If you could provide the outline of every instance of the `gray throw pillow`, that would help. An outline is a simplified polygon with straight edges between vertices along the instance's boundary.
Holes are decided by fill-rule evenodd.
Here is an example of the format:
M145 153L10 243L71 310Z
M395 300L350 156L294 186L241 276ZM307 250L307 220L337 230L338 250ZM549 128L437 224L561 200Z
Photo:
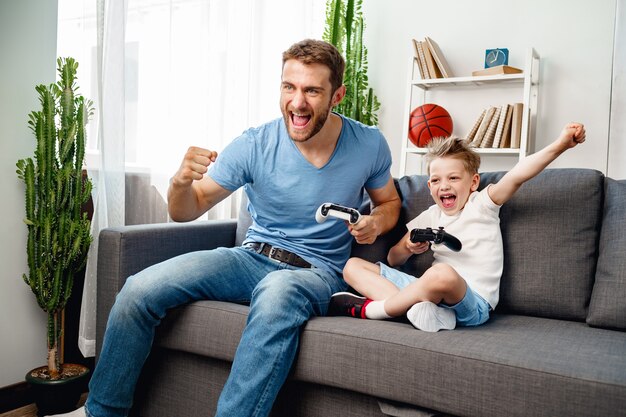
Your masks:
M617 181L606 177L605 184L605 195L603 220L599 244L599 255L595 281L587 319L587 323L592 326L626 330L626 180Z

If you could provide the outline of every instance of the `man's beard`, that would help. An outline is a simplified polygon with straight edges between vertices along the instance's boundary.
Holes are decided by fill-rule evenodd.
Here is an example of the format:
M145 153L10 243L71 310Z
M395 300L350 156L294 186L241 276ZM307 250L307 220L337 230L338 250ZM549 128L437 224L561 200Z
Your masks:
M321 115L316 118L316 120L309 120L309 122L314 121L314 124L310 133L303 138L294 138L290 132L289 133L289 128L287 129L290 137L294 142L302 143L307 141L319 133L325 124L331 112L331 106L329 100L328 106L317 114ZM285 109L283 112L283 116L286 127L292 126L292 122L290 112Z

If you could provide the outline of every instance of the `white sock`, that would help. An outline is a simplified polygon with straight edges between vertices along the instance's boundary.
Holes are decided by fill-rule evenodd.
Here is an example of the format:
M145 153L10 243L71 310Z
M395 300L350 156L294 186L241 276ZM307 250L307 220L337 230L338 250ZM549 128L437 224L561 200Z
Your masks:
M86 417L86 414L84 406L83 406L71 412L63 414L51 415L45 417Z
M384 300L382 301L370 301L366 306L365 310L365 314L368 319L374 319L379 320L391 318L386 312L384 308Z
M412 324L418 329L429 332L436 332L442 329L446 329L451 330L455 328L456 324L456 316L453 310L437 306L437 305L431 302L426 301L415 304L407 312L407 317Z

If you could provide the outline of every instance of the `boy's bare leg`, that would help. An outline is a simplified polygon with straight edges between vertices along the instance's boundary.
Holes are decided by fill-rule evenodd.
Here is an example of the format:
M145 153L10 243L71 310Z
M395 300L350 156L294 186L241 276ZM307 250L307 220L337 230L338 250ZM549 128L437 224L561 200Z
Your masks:
M411 323L417 328L425 331L434 332L443 329L454 329L456 325L456 316L453 310L437 306L442 301L451 305L458 303L464 297L467 286L465 282L453 268L444 264L438 264L431 267L417 280L401 290L392 283L380 275L380 266L358 258L351 258L344 269L344 278L349 285L365 297L361 297L348 293L339 293L332 296L328 315L345 315L356 317L374 319L382 319L401 316L405 314Z
M436 264L430 268L417 280L385 300L385 309L388 314L393 317L404 315L411 307L417 303L427 301L437 304L444 302L449 305L454 305L461 301L465 295L467 285L464 279L451 267L445 264Z
M394 284L380 275L380 267L376 264L370 262L359 258L352 258L348 260L343 272L345 281L353 288L368 299L373 300L384 300L396 294L400 291Z

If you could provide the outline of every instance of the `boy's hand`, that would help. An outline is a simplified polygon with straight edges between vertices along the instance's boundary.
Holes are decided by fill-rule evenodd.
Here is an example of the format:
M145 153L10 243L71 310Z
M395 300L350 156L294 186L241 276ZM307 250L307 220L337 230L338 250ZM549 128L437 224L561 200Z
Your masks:
M579 144L584 142L586 137L586 132L583 124L577 123L568 123L563 129L557 141L566 149L572 148Z
M576 146L585 141L586 135L584 125L579 123L569 123L563 129L557 139L544 148L533 154L529 155L521 160L506 174L502 178L499 182L491 186L488 190L489 196L495 204L502 205L510 199L523 183L539 174L545 168L560 155L567 150Z
M412 253L413 254L420 254L426 252L430 247L430 242L427 241L423 242L419 242L413 243L408 236L407 236L405 244L408 251Z

